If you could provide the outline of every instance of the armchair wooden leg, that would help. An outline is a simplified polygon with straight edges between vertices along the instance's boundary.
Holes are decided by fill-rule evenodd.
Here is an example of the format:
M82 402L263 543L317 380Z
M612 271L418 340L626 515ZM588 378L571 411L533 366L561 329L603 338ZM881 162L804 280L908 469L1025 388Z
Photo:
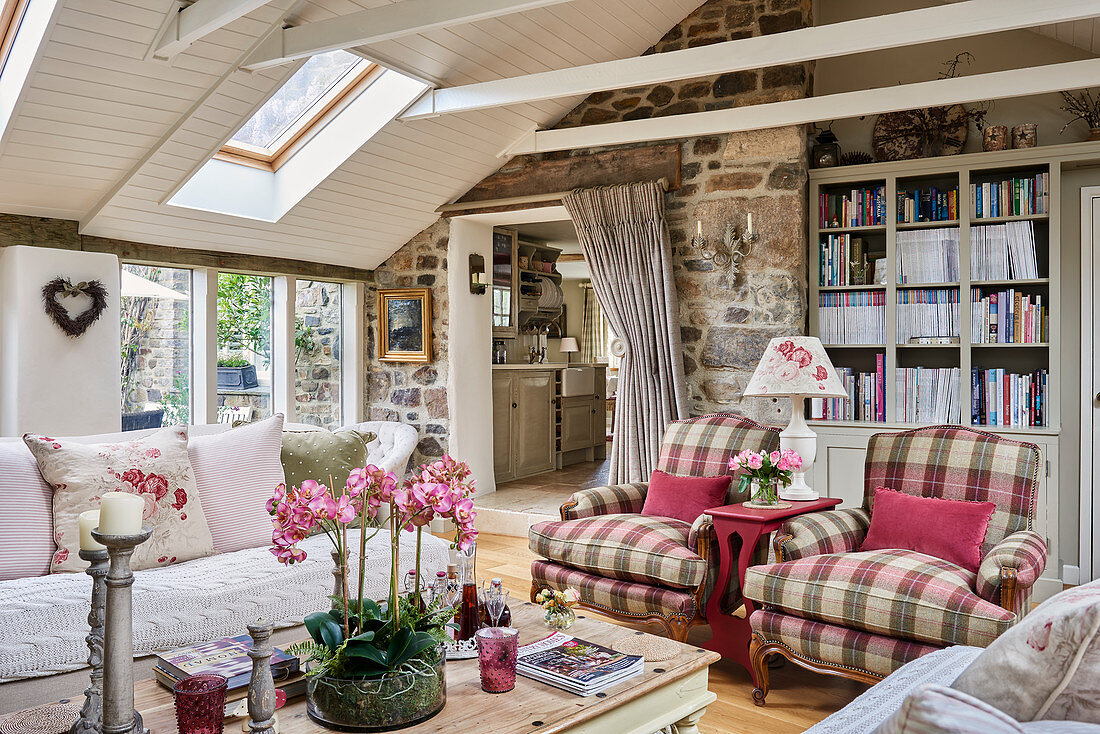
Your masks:
M675 641L685 643L695 620L684 615L675 615L666 621L664 625L668 633L669 637Z
M766 697L769 691L769 671L768 660L774 652L757 633L753 633L750 644L750 660L756 683L752 693L753 703L758 706L764 706Z

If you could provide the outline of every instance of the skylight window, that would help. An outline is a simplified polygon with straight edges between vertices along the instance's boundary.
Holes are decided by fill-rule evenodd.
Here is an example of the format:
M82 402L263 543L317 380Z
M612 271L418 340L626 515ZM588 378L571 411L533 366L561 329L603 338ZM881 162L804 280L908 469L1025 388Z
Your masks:
M235 162L264 165L274 170L293 153L308 134L321 125L358 91L362 90L376 76L374 64L341 49L311 57L240 129L222 149L223 158Z

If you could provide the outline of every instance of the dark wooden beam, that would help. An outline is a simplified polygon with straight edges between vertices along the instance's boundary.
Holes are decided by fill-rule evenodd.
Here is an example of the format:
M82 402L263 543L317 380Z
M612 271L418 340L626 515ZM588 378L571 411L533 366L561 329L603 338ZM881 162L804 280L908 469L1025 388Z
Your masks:
M153 245L82 235L82 250L111 253L126 261L154 264L205 267L256 273L293 275L305 278L321 280L356 280L368 282L373 281L373 271L364 269L274 257L228 253L208 250Z
M568 156L529 155L515 158L499 171L484 179L455 202L459 204L542 195L576 189L666 179L670 190L679 188L681 155L679 144L662 144L604 151L596 153Z
M309 279L371 282L373 278L373 271L364 269L276 257L237 254L214 251L146 244L91 236L79 235L77 221L6 214L0 214L0 247L21 245L109 253L127 261L168 266L206 267L255 273L289 275Z

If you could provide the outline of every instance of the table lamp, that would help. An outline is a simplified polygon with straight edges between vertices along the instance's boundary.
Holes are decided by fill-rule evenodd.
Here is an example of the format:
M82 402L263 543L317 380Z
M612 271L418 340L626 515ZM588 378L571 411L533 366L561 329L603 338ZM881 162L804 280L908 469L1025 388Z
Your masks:
M576 353L580 351L578 344L577 339L573 337L563 337L560 341L559 351L567 356L567 365L570 361L572 353Z
M780 434L781 449L793 449L803 458L802 470L793 473L791 485L780 491L780 498L790 501L818 500L818 494L807 485L805 476L812 466L816 455L816 435L805 421L804 399L808 397L831 398L848 396L819 338L807 336L792 336L771 339L743 394L749 396L791 397L792 409L790 423Z

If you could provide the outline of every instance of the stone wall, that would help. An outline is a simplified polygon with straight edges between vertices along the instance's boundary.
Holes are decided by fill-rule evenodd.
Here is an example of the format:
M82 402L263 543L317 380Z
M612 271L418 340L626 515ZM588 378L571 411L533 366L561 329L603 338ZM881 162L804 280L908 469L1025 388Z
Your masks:
M295 381L296 421L334 430L344 423L340 408L341 390L341 356L342 352L341 331L342 316L340 298L340 284L331 282L301 280L297 282L295 309L297 342L295 352Z
M741 398L741 393L770 337L805 331L805 234L806 230L807 132L802 126L684 139L682 143L681 186L666 196L666 210L673 246L685 366L693 415L730 410L771 422L785 420L783 401ZM802 98L810 93L813 64L794 64L595 94L565 116L556 127L570 127L690 113ZM811 24L810 3L803 0L769 0L763 3L740 0L709 0L672 29L646 54L664 52L753 36L788 31ZM760 236L735 277L700 258L689 242L698 219L707 238L719 241L729 220L742 229L750 211ZM592 152L586 150L546 154L556 156Z
M417 428L420 438L412 459L414 466L443 455L448 445L449 419L447 389L447 251L449 239L449 220L441 219L417 235L376 269L374 281L366 287L366 397L369 420L390 420L408 423ZM432 288L432 361L428 364L379 362L377 348L378 329L377 294L379 288L406 288L427 287Z
M741 393L770 337L803 332L805 324L806 132L802 127L682 139L681 187L667 195L666 208L673 246L685 365L693 414L734 411L774 423L785 419L780 401L742 398ZM418 462L445 452L447 445L446 253L450 223L443 218L416 236L377 269L367 297L367 406L371 419L399 420L415 425L422 435L414 460ZM796 64L591 95L557 124L559 128L681 114L801 98L809 94L813 64ZM667 33L647 54L664 52L799 28L811 24L810 0L709 0ZM376 349L376 288L432 286L434 301L434 360L428 365L378 363ZM709 238L720 238L728 220L742 227L750 210L760 237L736 278L698 257L689 242L696 218ZM545 158L592 152L580 150L541 154ZM504 169L523 164L515 158Z
M190 302L186 300L145 299L144 304L138 299L123 298L124 323L127 315L138 316L147 329L138 329L128 380L124 369L123 412L142 411L149 403L165 408L164 425L189 423L190 406L189 384L191 347L190 340ZM184 269L127 265L127 269L140 276L185 295L191 292L191 271Z

